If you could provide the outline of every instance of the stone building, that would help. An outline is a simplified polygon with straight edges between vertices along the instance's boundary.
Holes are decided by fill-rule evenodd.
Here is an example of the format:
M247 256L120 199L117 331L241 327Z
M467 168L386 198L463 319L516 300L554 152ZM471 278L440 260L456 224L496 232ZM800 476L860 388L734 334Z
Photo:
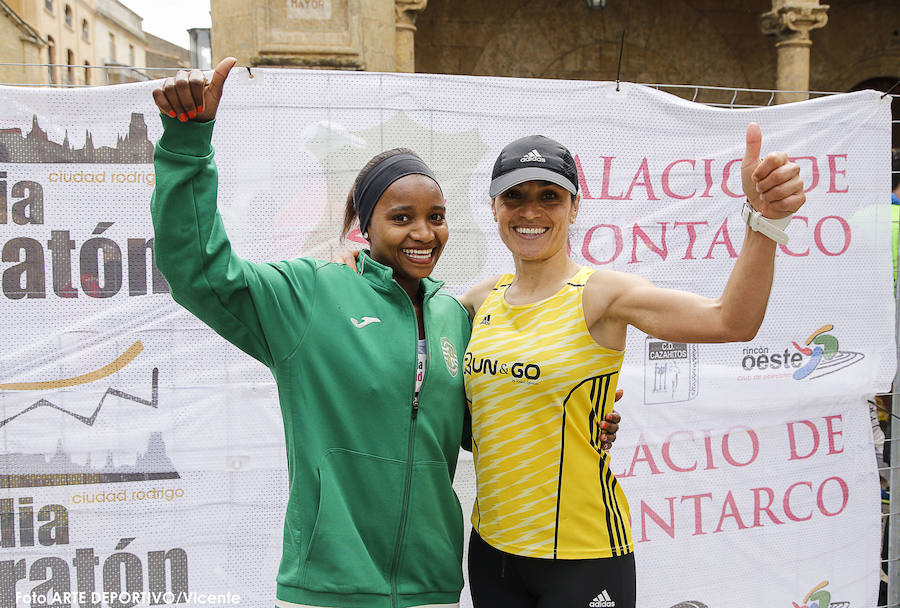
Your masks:
M1 82L76 86L126 82L149 79L144 72L147 42L141 24L142 18L116 0L1 0L0 13L5 14L4 28L16 27L19 33L5 36L0 44L0 63L38 63L46 65L39 68L9 66L3 73L12 73ZM29 46L37 46L37 53Z
M162 68L182 68L189 69L191 65L191 54L189 50L148 33L144 33L147 42L146 57L147 74L154 78L161 78L173 74L172 70Z
M5 0L6 4L26 23L37 32L44 44L39 63L49 64L43 70L44 74L35 82L52 84L73 85L83 84L90 81L92 74L91 66L96 65L94 38L94 21L95 5L94 0Z
M885 90L900 78L900 0L836 0L827 5L816 0L608 0L603 10L591 10L583 0L212 0L213 62L230 53L247 65L602 80L623 79L631 82L797 90L800 94L741 93L737 100L732 92L700 91L698 101L750 104L778 103L807 98L803 91L848 91L864 87ZM669 91L693 98L693 89Z
M98 64L110 69L104 71L103 77L107 83L130 82L149 79L142 68L146 68L146 39L142 27L142 18L116 0L96 0L96 35L95 54Z
M8 63L38 64L44 61L44 51L46 43L39 33L30 25L4 0L0 0L0 56ZM46 68L32 65L27 67L9 66L0 66L0 83L24 83L41 82Z

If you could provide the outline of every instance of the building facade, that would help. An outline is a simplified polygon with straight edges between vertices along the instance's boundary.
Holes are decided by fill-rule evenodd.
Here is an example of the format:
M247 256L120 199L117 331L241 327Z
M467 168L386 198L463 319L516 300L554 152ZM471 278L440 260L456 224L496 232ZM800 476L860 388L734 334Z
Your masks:
M40 81L46 84L67 85L76 85L90 83L93 73L92 66L96 66L94 33L95 29L94 0L5 0L7 4L18 14L20 18L36 31L45 43L40 63L48 64Z
M213 61L234 54L242 65L280 66L501 76L630 81L642 83L681 84L800 91L778 94L745 92L737 103L752 104L778 103L805 99L807 90L841 92L863 87L885 88L900 78L900 0L838 0L827 5L817 0L608 0L603 10L590 10L584 0L282 0L211 0L212 17ZM706 91L700 101L728 103L734 91Z
M0 0L0 57L4 58L4 63L16 63L27 64L23 67L13 66L0 66L0 82L9 83L26 83L42 82L46 71L46 67L35 65L44 62L44 50L47 45L42 36L15 11L12 6L4 0Z
M778 55L792 30L783 22L804 23L806 40L798 41L809 49L809 88L821 91L847 91L866 79L900 76L900 3L896 0L863 0L822 5L816 0L735 0L726 3L707 0L609 0L605 10L589 10L583 0L517 2L512 0L430 0L416 21L416 70L425 72L605 80L616 79L620 47L622 51L621 79L645 83L675 83L769 89L778 87ZM625 31L624 47L619 43Z
M0 66L0 83L44 84L56 86L98 85L145 80L172 73L158 68L187 68L191 66L190 51L143 32L141 17L116 0L0 0L0 63L20 65Z
M146 65L146 40L141 23L143 18L115 0L96 0L96 33L95 56L97 64L111 69L104 70L104 77L110 83L130 82L149 79L145 72Z
M162 78L173 74L172 68L178 68L189 69L191 65L191 54L189 50L148 33L144 33L147 42L146 57L147 74L154 78Z

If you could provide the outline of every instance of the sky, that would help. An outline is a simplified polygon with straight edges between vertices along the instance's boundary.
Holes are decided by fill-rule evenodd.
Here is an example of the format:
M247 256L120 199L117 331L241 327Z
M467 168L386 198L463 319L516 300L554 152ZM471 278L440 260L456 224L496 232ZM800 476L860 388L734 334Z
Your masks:
M142 27L143 31L176 44L186 49L190 48L189 37L186 30L192 28L210 28L210 5L209 0L118 0L124 5L143 18Z

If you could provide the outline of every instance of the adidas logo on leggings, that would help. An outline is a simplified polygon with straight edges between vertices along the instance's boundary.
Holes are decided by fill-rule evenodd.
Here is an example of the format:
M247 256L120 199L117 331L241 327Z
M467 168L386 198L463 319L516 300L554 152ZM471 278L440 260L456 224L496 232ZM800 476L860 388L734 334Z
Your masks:
M616 604L610 597L607 591L605 590L598 595L588 604L589 608L614 608Z

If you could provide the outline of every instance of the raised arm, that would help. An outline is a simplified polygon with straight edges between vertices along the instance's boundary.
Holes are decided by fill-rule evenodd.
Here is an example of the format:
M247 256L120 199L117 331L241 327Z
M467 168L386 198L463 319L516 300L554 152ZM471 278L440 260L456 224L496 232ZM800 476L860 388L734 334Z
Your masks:
M751 230L748 225L743 246L721 296L715 300L682 291L658 288L642 278L618 273L605 273L609 279L605 287L601 284L602 274L589 283L586 315L595 335L618 335L628 323L659 339L687 342L710 342L747 341L755 336L763 320L773 279L776 242L761 232ZM785 152L773 152L760 159L761 133L758 125L752 123L747 127L745 156L742 165L742 183L750 206L765 218L775 219L788 218L806 201L798 166L790 162Z
M255 264L241 258L233 252L217 209L217 175L211 143L214 120L227 76L236 61L228 57L217 66L209 83L200 71L182 72L166 81L152 93L162 115L164 132L155 149L154 160L157 179L151 203L156 264L169 283L174 299L228 340L266 365L273 366L296 346L307 320L315 282L315 267L312 261L300 260L275 264Z

